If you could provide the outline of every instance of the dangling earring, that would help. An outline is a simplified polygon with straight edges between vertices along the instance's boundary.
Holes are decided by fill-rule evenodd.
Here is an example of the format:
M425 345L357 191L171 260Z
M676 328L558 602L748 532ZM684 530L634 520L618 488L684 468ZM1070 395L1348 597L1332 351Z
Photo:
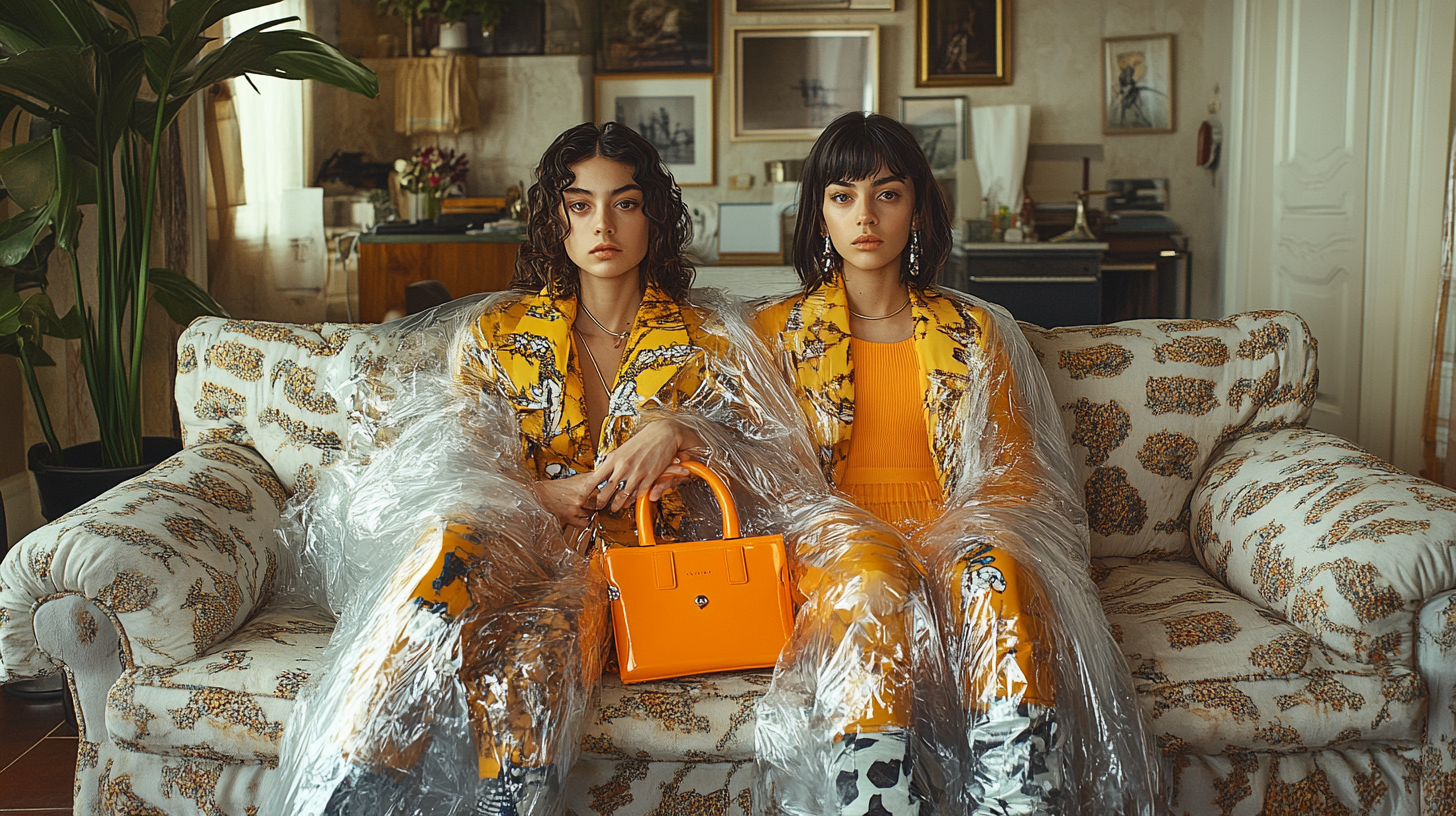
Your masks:
M824 235L824 247L821 256L821 269L826 275L832 271L836 257L835 251L830 236Z
M920 244L920 232L918 229L912 231L909 247L908 258L909 276L912 278L918 278L921 270L920 267L921 251Z

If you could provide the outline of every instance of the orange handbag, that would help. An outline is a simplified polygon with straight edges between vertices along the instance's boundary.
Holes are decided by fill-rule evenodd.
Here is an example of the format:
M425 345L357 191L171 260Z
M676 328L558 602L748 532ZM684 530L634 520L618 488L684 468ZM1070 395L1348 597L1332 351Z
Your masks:
M620 676L625 684L697 674L774 666L792 630L793 612L788 564L782 535L741 538L736 507L725 483L704 464L689 461L684 466L708 483L722 512L724 540L656 544L653 531L654 504L644 496L638 499L636 514L640 547L609 547L602 556L607 578Z

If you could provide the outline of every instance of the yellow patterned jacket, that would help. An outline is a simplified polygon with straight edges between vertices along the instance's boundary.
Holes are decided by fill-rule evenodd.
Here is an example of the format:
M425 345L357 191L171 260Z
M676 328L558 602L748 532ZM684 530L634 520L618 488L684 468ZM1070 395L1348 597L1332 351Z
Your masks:
M457 382L472 390L490 389L506 399L515 410L523 441L525 462L541 480L563 478L593 470L597 460L629 439L644 408L678 409L710 402L721 383L709 361L724 351L725 338L702 330L706 314L690 306L681 306L659 288L649 285L630 332L609 400L609 409L598 440L590 439L581 367L571 333L578 302L573 298L556 298L545 292L505 296L489 305L456 345L452 372Z
M999 337L995 323L982 307L936 286L922 291L910 290L914 345L926 387L924 407L929 443L943 495L950 499L973 478L977 497L1028 498L1036 489L1031 416L1017 391L1008 354ZM798 293L760 307L756 315L756 330L775 353L805 416L827 479L838 485L845 471L853 430L855 403L847 294L836 276L808 293Z

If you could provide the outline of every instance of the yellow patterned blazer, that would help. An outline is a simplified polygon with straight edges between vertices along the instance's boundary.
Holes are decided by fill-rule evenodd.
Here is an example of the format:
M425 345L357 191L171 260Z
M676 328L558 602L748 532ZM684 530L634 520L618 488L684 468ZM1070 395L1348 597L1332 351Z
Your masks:
M977 498L1028 498L1036 489L1032 420L1016 387L1009 356L995 323L982 307L937 286L921 291L910 289L914 346L927 387L923 401L929 442L943 495L952 500L973 479ZM799 293L758 307L754 327L774 351L807 420L825 476L836 485L844 475L854 426L855 398L847 295L837 275L808 293Z
M707 312L675 301L659 288L649 284L630 332L597 441L590 438L580 360L570 332L578 310L575 298L557 298L544 291L532 294L507 295L491 303L456 344L451 370L457 382L473 391L489 389L507 400L516 413L523 443L525 462L541 480L564 478L593 470L597 461L631 437L644 408L679 409L707 404L722 387L721 377L709 361L725 352L726 338L703 330Z

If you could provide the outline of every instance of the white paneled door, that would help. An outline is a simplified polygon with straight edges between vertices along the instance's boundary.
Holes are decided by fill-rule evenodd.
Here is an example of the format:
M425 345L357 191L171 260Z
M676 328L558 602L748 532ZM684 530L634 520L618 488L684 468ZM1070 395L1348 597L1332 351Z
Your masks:
M1231 147L1231 185L1230 262L1227 294L1233 310L1271 308L1293 310L1306 320L1319 343L1320 388L1311 424L1350 439L1357 439L1359 426L1362 322L1364 313L1367 144L1370 110L1372 0L1251 0L1244 5L1247 18L1235 22L1235 85L1242 90L1236 146Z
M1450 132L1453 44L1456 39L1456 0L1235 0L1232 92L1224 282L1224 310L1287 309L1304 317L1319 343L1320 388L1310 424L1352 440L1409 471L1420 466L1420 430L1438 289L1444 163Z

